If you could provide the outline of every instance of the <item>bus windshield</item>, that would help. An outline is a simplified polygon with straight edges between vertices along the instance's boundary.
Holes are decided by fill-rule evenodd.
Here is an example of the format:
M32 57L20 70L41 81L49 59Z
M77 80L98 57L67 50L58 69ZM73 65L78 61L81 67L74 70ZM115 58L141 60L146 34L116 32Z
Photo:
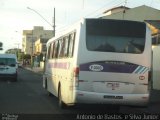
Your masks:
M126 53L141 54L144 50L145 43L146 27L145 23L136 22L130 21L113 20L109 20L103 19L105 20L99 19L101 20L95 19L90 19L86 20L86 41L87 49L90 51L109 52L124 53Z

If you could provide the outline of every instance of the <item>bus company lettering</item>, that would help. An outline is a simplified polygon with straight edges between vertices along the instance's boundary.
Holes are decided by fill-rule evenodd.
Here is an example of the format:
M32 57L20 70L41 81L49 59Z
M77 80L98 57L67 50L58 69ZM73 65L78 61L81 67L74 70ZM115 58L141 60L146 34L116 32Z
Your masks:
M90 65L89 68L90 70L98 72L98 71L102 71L103 70L103 66L102 65L94 64L92 65Z
M62 62L56 63L58 62L54 63L48 63L48 68L56 68L65 69L69 69L70 65L70 63L68 62Z

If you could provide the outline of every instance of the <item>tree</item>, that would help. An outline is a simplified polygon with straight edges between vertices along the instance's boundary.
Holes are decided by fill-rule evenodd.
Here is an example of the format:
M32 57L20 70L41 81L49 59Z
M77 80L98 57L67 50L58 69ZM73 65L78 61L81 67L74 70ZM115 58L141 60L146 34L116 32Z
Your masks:
M22 61L23 57L23 54L25 53L21 52L21 49L13 48L11 49L9 49L4 52L7 54L16 54L18 61Z
M22 61L23 59L24 53L22 52L18 52L17 55L18 57L18 61Z
M24 54L23 57L23 59L27 60L31 59L31 55L29 54Z
M27 65L29 65L31 60L31 55L29 54L23 54L22 57L24 66L25 65L29 64Z

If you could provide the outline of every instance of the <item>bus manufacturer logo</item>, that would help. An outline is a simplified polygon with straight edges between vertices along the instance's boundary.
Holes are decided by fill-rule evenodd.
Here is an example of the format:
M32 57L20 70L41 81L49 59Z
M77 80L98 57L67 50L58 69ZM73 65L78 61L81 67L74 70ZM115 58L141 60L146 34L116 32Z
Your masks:
M92 64L94 65L90 65L89 68L91 71L97 71L95 72L102 71L103 70L103 66L96 64Z

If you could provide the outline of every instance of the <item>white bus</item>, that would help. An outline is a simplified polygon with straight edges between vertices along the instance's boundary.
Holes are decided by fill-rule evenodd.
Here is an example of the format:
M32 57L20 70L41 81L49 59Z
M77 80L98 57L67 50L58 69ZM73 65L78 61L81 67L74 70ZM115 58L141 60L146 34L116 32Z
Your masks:
M150 30L145 23L141 22L130 21L120 20L96 19L83 19L78 23L72 26L63 32L58 34L47 42L47 50L45 70L43 78L43 87L47 89L48 92L58 97L60 107L64 107L66 105L73 105L78 103L95 104L106 104L140 106L147 106L149 101L150 91L149 83L150 79L151 61L152 52L151 47L151 35Z

